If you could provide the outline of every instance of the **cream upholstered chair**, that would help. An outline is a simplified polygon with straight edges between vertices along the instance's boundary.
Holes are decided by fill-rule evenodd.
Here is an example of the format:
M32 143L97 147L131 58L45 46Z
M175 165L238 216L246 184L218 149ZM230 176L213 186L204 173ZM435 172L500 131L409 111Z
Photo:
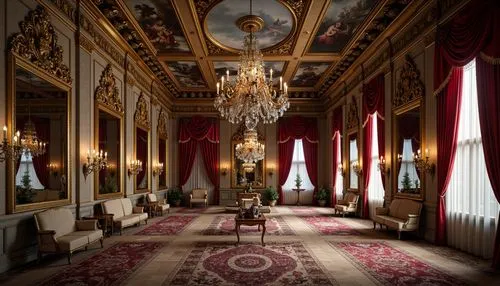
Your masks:
M166 199L159 201L156 195L157 194L150 193L146 195L146 199L149 207L151 211L152 212L156 215L160 212L162 217L164 211L168 211L169 213L170 206L167 202L166 204Z
M193 189L190 195L190 208L192 208L192 204L195 203L203 203L206 208L208 205L208 190L206 189Z
M336 205L335 206L335 213L340 212L344 217L346 213L356 213L358 207L359 195L356 194L352 192L346 192L344 199L338 200Z
M103 248L103 232L97 226L97 220L75 220L70 210L65 208L50 209L34 214L34 217L37 229L38 251L38 259L42 259L42 253L67 253L68 257L68 261L71 265L71 259L72 253L76 250L83 248L87 249L89 245L99 240Z

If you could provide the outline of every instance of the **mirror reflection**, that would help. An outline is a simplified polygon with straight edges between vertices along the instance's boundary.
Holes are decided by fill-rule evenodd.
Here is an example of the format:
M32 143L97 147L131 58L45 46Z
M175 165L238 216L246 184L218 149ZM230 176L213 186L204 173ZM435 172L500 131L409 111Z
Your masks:
M148 166L148 132L136 126L136 160L142 161L142 170L136 174L136 190L148 190L148 178L147 174Z
M358 151L357 134L355 133L350 135L349 136L349 167L350 171L349 172L349 188L354 189L358 189L358 174L353 170L356 165L357 167L358 161Z
M120 192L120 172L118 172L120 165L120 147L121 125L120 118L114 116L102 110L99 110L99 122L98 124L99 130L98 134L99 150L104 150L108 156L108 164L106 168L99 171L98 184L99 194L111 194Z
M159 176L159 187L160 189L165 188L167 187L166 182L166 140L160 137L159 142L159 163L162 167L162 171L160 175Z
M37 76L19 67L16 67L15 76L15 129L20 132L20 141L24 151L19 159L14 163L15 177L15 204L19 205L68 199L67 174L67 139L68 128L67 124L68 104L68 92Z
M397 188L398 192L403 193L417 194L420 193L421 185L421 175L416 167L415 160L415 155L420 152L421 145L420 122L420 106L411 110L396 116L398 164L397 169Z
M253 188L261 188L265 187L264 177L264 160L260 160L255 163L255 167L251 169L246 169L243 165L244 161L236 157L236 145L242 141L232 141L232 163L233 169L232 173L231 186L234 188L246 188L250 182ZM264 142L259 140L260 143L264 144Z

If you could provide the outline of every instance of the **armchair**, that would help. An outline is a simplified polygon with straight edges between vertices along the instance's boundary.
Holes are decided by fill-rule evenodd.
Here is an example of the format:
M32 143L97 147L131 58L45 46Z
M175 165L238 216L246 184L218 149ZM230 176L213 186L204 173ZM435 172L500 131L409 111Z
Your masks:
M343 218L344 217L346 213L356 213L357 211L358 203L359 199L359 195L356 194L352 192L346 192L344 199L338 200L336 205L335 206L335 214L338 212L342 214Z
M159 201L156 195L157 194L150 193L146 195L146 199L149 207L152 213L156 215L159 213L163 216L163 213L166 209L169 213L170 206L166 201L168 200L164 199L160 201Z
M193 189L190 195L190 208L192 208L192 204L195 203L203 203L206 208L208 205L208 190L206 189Z

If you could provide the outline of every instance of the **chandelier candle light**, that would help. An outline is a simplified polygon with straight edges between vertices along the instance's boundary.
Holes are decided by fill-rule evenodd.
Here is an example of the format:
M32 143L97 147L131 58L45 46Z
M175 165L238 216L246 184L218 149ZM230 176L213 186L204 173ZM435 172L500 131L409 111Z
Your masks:
M275 89L273 83L273 73L272 68L269 72L270 76L266 79L263 62L263 56L261 52L257 47L257 41L254 33L261 30L264 26L264 21L262 18L252 14L252 1L250 1L250 15L244 16L238 19L236 23L239 29L247 33L244 39L243 46L243 50L240 54L238 71L236 76L230 77L229 70L226 71L226 75L221 77L220 82L217 83L217 95L214 102L214 107L220 112L221 116L233 124L237 124L244 121L247 129L253 130L261 120L264 123L274 123L289 108L289 104L287 92L288 88L287 83L280 76L279 83L279 90Z
M96 152L96 150L92 150L92 152L88 149L87 156L87 161L83 166L83 170L84 178L86 179L88 175L94 172L97 172L107 167L107 152L103 152L103 150L100 150L100 152Z

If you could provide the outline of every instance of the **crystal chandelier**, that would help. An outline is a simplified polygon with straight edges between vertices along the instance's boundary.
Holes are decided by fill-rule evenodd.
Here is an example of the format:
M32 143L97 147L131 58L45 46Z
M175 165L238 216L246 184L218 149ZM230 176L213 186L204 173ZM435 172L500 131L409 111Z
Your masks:
M258 142L257 131L252 129L253 130L246 130L244 133L244 142L236 145L235 150L235 154L237 158L241 160L245 163L251 163L255 165L256 162L264 159L265 153L265 146Z
M46 153L46 145L48 144L38 139L36 132L35 127L31 119L29 119L25 124L22 135L21 140L21 145L26 155L31 154L32 158Z
M223 117L233 124L237 124L244 121L248 130L254 130L260 120L265 123L274 123L289 108L289 104L287 92L288 88L287 83L283 81L282 77L279 78L279 87L277 91L273 85L273 73L272 68L269 72L270 76L266 79L263 62L263 56L261 52L257 47L257 40L253 33L262 29L264 25L263 19L252 14L252 1L250 1L250 15L239 18L236 22L240 30L249 33L244 39L244 48L240 55L238 71L236 76L230 77L228 69L226 75L221 77L220 82L217 83L217 95L214 102L215 107Z

